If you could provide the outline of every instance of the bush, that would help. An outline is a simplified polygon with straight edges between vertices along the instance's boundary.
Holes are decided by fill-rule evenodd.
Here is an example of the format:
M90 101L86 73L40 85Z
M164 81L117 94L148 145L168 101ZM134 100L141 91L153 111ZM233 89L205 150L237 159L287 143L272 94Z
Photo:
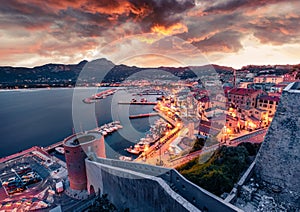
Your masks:
M201 138L196 138L196 140L195 141L192 149L191 152L194 152L200 150L204 147L205 143L205 139Z
M203 188L217 195L220 195L225 192L230 192L234 185L239 179L242 173L246 170L250 163L249 156L249 151L253 153L252 148L247 144L248 149L243 145L236 147L229 147L223 146L216 151L207 162L203 164L199 164L197 158L177 168L180 173L189 180Z

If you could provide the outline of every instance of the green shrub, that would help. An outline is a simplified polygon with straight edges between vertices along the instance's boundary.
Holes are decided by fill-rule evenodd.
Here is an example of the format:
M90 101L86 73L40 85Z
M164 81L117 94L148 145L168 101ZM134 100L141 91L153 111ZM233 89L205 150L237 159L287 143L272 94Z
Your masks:
M217 195L220 195L225 192L230 192L234 185L239 179L241 175L247 168L251 162L249 158L255 151L256 154L255 146L250 146L253 144L248 144L244 145L241 145L237 147L229 147L223 146L218 149L215 152L207 162L203 164L198 163L199 158L194 159L179 167L177 169L181 174L189 180L203 188Z

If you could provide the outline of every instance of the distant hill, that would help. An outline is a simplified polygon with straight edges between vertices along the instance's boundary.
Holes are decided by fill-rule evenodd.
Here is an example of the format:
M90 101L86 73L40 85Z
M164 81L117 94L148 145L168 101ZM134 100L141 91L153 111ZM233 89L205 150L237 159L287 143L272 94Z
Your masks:
M102 58L89 62L85 60L77 64L71 64L67 65L63 64L47 64L33 68L4 66L0 68L0 88L27 88L50 87L71 87L77 85L93 86L97 83L120 83L139 72L146 69L133 66L117 65L106 59ZM160 70L168 72L180 79L196 78L197 71L199 73L205 72L212 69L214 73L232 75L234 68L212 64L211 65L184 67L166 67L150 68L154 72ZM241 69L242 70L249 70L252 72L257 72L269 68L265 66L248 66ZM293 66L278 66L280 70L284 69L285 71L292 70ZM295 66L295 67L299 69L299 65ZM89 70L87 71L82 71L83 70Z

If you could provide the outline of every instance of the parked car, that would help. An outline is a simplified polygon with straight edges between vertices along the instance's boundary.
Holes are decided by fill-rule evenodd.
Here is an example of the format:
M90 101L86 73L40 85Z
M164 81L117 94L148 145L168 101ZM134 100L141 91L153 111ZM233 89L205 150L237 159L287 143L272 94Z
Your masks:
M17 187L17 188L9 190L8 189L8 194L12 194L23 191L26 189L23 187Z
M26 173L30 171L31 171L33 170L29 167L25 168L24 169L17 172L19 175L25 174Z

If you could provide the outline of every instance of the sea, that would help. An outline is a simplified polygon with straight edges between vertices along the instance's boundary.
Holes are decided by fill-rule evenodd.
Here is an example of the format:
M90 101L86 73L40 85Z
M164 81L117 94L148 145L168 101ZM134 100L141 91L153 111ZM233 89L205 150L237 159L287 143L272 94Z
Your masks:
M159 117L151 117L135 119L129 119L129 115L153 112L153 105L134 105L118 104L119 101L125 101L130 102L132 98L147 98L148 101L155 101L156 96L135 96L134 94L123 89L118 90L115 94L102 99L95 103L87 104L81 100L95 93L100 92L108 88L53 88L49 89L0 90L0 158L10 155L29 148L33 146L40 146L45 147L60 141L69 136L75 132L86 131L113 121L120 121L124 128L116 131L109 135L105 136L106 154L108 158L119 158L119 155L132 156L124 150L130 146L132 146L148 133L151 126Z

